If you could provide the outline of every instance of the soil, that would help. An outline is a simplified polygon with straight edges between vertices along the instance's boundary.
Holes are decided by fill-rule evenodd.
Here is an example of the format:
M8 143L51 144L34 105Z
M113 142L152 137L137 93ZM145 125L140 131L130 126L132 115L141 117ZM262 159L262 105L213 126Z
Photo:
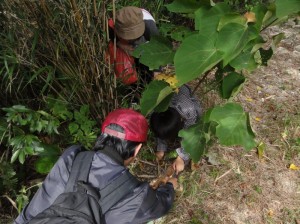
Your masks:
M217 143L209 149L207 157L194 166L193 169L188 169L180 176L179 180L183 188L182 191L178 191L175 204L168 215L153 223L183 223L206 224L211 223L246 224L287 223L300 224L300 170L293 170L289 168L292 163L300 168L300 26L297 19L292 19L282 25L271 27L263 32L263 36L269 45L272 37L283 32L285 36L277 47L267 66L263 66L251 73L247 74L247 81L242 91L234 100L242 104L245 111L250 113L251 124L256 136L256 141L261 144L260 148L264 151L259 156L256 148L248 152L239 147L222 147ZM212 106L223 102L218 96L216 92L211 92L203 97L201 89L196 93L203 105L205 110ZM154 166L142 162L144 171ZM141 175L149 180L153 177L150 170L147 175Z

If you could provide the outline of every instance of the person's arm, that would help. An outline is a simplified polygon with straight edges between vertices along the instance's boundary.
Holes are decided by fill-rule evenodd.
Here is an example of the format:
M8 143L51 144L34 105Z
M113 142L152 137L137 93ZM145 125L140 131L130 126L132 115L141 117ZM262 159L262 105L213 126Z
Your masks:
M72 146L66 150L58 160L47 176L42 185L35 194L31 201L26 206L19 215L16 219L14 223L17 224L21 224L25 223L29 221L38 214L50 206L60 194L64 192L66 184L68 180L71 169L72 163L75 156L80 150L80 146Z
M155 21L151 20L144 20L145 24L145 29L144 36L147 41L149 41L152 36L154 36L159 35L159 31L156 25Z
M173 203L175 195L175 193L173 185L171 182L167 182L167 184L159 186L157 190L153 190L149 185L150 184L146 183L147 184L141 194L143 195L142 202L139 209L131 223L145 223L145 222L159 218L167 214L167 213L170 209Z
M175 159L173 163L173 167L177 175L182 171L184 170L185 166L189 163L190 159L190 155L186 152L185 152L183 147L179 148L177 148L176 151L178 155L176 159Z

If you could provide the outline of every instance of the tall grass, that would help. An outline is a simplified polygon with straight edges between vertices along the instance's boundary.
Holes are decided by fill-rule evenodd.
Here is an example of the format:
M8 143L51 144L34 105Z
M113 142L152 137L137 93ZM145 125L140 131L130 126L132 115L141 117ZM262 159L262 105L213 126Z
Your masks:
M3 19L1 23L0 62L0 84L3 95L0 99L1 104L28 103L38 106L43 102L45 96L51 95L74 106L88 104L94 117L103 118L110 111L118 106L116 90L116 81L110 69L105 62L105 52L107 40L106 35L106 1L86 0L21 0L4 0L0 8Z

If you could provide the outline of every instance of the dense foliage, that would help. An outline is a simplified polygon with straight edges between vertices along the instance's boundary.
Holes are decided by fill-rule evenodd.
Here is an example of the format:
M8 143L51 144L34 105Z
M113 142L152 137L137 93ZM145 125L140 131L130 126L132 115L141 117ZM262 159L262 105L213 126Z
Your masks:
M71 144L81 143L90 148L99 132L99 125L108 112L120 106L128 107L134 91L126 95L123 90L129 87L122 86L115 78L111 67L106 63L107 29L106 19L113 14L115 9L128 4L146 8L154 15L162 36L153 38L150 42L139 47L135 52L135 56L140 58L140 62L153 69L172 64L171 70L150 83L146 88L142 96L140 108L143 114L147 115L154 111L165 111L172 96L182 84L198 80L202 82L212 71L215 76L215 85L226 102L207 111L199 122L187 130L182 130L179 135L183 140L182 144L196 162L202 156L211 140L216 136L223 145L241 145L248 150L256 146L254 135L250 126L248 113L244 112L242 107L232 101L246 81L244 70L252 71L260 65L265 65L272 54L272 49L283 35L275 36L273 44L267 49L263 48L265 42L260 34L263 29L299 11L300 4L299 0L254 1L209 1L184 0L166 1L161 0L149 1L119 1L116 6L107 1L60 0L56 1L49 0L29 1L5 0L0 3L0 148L0 189L2 197L0 206L6 207L9 202L19 212L28 200L32 188L39 185L40 181L32 180L49 171L65 147Z

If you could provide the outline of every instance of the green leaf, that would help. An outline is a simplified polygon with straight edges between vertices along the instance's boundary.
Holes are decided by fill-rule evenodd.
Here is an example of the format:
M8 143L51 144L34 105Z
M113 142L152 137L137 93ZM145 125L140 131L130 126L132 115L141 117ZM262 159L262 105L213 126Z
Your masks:
M290 15L294 13L300 12L300 0L275 0L276 10L276 16L279 18Z
M146 88L142 95L141 104L141 113L146 116L151 112L153 111L155 107L161 103L165 98L173 92L171 87L166 82L162 81L155 80L150 82L150 83Z
M237 14L233 13L228 13L230 14L227 14L221 17L219 24L218 23L217 31L220 31L223 27L229 23L236 23L241 25L244 26L247 24L247 20L244 16L240 16L242 15L235 13Z
M220 31L216 44L217 48L218 49L223 52L224 52L223 59L223 66L227 65L230 61L240 54L244 47L245 47L249 40L249 31L246 26L241 25L236 23L226 24Z
M23 164L24 164L25 160L25 157L26 155L24 150L20 150L19 157L18 158L20 163Z
M48 156L46 157L42 157L38 158L35 162L35 169L38 173L45 174L49 173L52 168L58 159L60 157L56 156Z
M256 6L252 9L253 14L254 12L255 14L256 21L253 26L260 32L262 29L263 21L265 16L267 12L267 8L262 4L260 4Z
M173 51L173 47L171 42L167 39L161 36L153 36L150 41L144 44L138 46L133 53L133 56L140 59L139 61L143 64L148 66L150 70L157 69L161 66L167 65L168 64L172 64L173 62L175 52Z
M59 147L55 145L51 145L42 143L41 142L40 147L44 149L41 151L39 151L39 155L42 156L49 156L60 155L61 153L61 151Z
M241 145L247 150L251 150L252 148L256 147L257 144L254 139L255 136L250 126L248 113L245 113L240 105L235 103L228 103L223 106L218 106L212 109L209 116L209 120L219 123L216 128L216 135L219 139L221 144L226 146Z
M219 62L221 61L222 57L222 52L218 50L215 46L215 40L216 36L209 38L208 39L206 35L195 34L186 38L181 45L177 51L174 58L175 66L175 73L177 78L179 82L179 86L188 82L202 75L207 71L213 67Z
M12 107L15 111L20 112L30 112L33 110L26 108L26 106L20 105L15 105Z
M201 121L200 121L186 129L182 129L179 133L178 136L182 138L181 144L186 152L190 154L191 159L195 162L199 161L201 157L204 153L206 148L207 140L207 136L205 130L204 132L205 127L203 122Z
M234 72L230 73L226 76L225 77L222 82L221 89L222 90L221 93L222 98L227 99L228 99L233 96L236 92L236 91L245 81L245 77L238 73Z
M196 32L197 31L191 31L188 27L182 26L178 26L173 24L167 23L161 23L159 29L161 34L165 37L170 37L176 41L181 41L185 38Z
M73 118L73 114L68 110L66 103L64 103L58 100L59 99L54 99L50 97L48 97L47 100L48 105L50 108L51 112L53 115L58 117L64 120L71 119Z
M24 146L23 150L25 154L29 155L33 155L34 153L34 148L29 146L25 147Z
M172 93L165 97L154 109L155 112L163 112L167 110L169 106L171 101L174 94L174 92L172 92Z
M251 53L251 49L248 49L248 50L241 52L237 57L230 61L229 65L236 69L236 70L240 70L245 69L249 71L251 71L255 70L258 66L254 58L254 53Z
M200 31L198 32L207 37L208 37L212 35L216 32L217 32L217 28L219 24L221 18L226 14L231 11L229 6L225 3L218 3L213 7L209 8L205 7L203 7L199 9L195 12L195 29Z
M210 1L208 0L203 1L191 0L176 0L169 4L165 5L165 6L170 12L181 13L192 13L199 8L205 4L210 4Z
M279 19L276 17L276 8L275 4L272 4L268 7L268 11L266 12L264 17L262 23L263 28L269 27L271 25Z
M284 37L285 39L285 37L284 33L280 33L274 36L272 36L272 42L271 46L273 50L274 52L277 46Z
M73 134L78 131L79 127L79 125L77 123L73 122L69 124L68 128L70 132L70 134Z
M196 32L193 32L189 29L187 27L181 26L176 26L176 30L175 28L171 33L170 37L176 41L182 41L187 37L195 33Z
M13 153L13 154L11 158L11 162L12 164L15 160L16 162L16 158L17 159L19 155L21 150L19 149L17 150Z

